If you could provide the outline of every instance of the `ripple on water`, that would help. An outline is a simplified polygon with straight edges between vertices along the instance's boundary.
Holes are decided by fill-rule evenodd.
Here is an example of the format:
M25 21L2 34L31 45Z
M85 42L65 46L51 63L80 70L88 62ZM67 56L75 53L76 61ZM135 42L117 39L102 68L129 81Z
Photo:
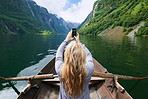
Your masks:
M40 56L44 54L45 53L41 53L37 54L37 56Z

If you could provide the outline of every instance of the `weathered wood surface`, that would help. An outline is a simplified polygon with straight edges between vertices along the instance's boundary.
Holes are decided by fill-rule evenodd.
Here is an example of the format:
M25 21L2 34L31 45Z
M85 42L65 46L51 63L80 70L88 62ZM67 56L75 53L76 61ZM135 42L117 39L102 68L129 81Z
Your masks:
M29 84L24 90L25 91L22 91L20 95L19 95L17 99L37 99L37 93L38 95L40 91L42 91L47 92L44 90L42 90L42 87L45 86L48 88L48 86L46 84L39 80L35 80L34 83L37 83L35 84L39 87L33 87ZM52 74L50 73L56 74L55 69L55 58L54 58L38 73L38 75L45 74ZM48 90L50 90L49 88Z
M55 84L48 83L48 81L44 82L46 81L34 80L32 82L32 86L29 84L25 90L19 95L18 99L58 99L59 91L59 85ZM132 99L132 98L125 90L122 94L114 85L114 82L112 78L107 78L104 80L102 80L96 83L93 83L89 85L90 91L90 95L91 99ZM39 75L44 74L56 74L55 69L55 65L54 67L55 62L55 58L49 62L40 72ZM100 64L94 59L94 65L95 67L94 72L107 73L109 72ZM113 85L113 89L109 86Z
M31 80L29 79L33 80L37 80L48 81L46 79L51 79L49 81L52 81L53 78L53 81L55 77L58 77L58 75L48 74L43 74L41 75L29 76L19 77L5 78L0 76L0 78L1 78L8 81L12 81L27 80ZM116 78L118 81L119 77L120 79L131 80L140 80L148 78L148 77L137 77L127 76L114 74L110 73L106 73L94 72L92 76L93 77L97 77L94 79L101 79L105 78L103 79L108 78Z
M126 91L123 93L120 92L114 85L113 79L111 78L106 78L105 82L103 84L99 89L98 87L98 91L101 96L101 99L133 99ZM94 65L95 67L94 72L107 73L109 72L99 63L94 59Z
M51 82L56 83L60 83L60 82L59 78L55 78L53 79L44 79L41 81L46 82L50 82L53 83ZM105 80L105 78L95 77L91 77L91 81L89 82L93 82L91 83L103 80Z
M109 78L115 78L127 80L140 80L148 78L148 77L137 77L127 76L115 74L110 73L106 73L94 72L92 76L95 77Z
M53 80L54 76L53 74L45 74L47 75L42 75L30 76L20 77L6 78L2 78L5 80L9 81L13 81L26 80L35 79L33 80L46 79L51 79L52 78Z

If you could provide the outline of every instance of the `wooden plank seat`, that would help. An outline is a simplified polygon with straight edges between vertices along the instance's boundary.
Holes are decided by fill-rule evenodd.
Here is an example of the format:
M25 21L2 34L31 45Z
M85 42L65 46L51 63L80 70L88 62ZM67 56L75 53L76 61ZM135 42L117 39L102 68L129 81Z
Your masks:
M45 79L41 81L45 82L58 83L60 82L58 77L57 77L53 79ZM100 81L105 80L105 78L97 77L91 77L91 81L89 82L94 83Z

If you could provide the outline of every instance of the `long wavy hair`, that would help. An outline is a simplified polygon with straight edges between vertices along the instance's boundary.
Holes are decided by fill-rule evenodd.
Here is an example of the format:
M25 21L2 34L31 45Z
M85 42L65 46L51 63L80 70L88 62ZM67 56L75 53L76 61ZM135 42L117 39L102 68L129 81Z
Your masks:
M85 77L87 76L87 72L85 68L84 67L86 60L86 56L85 51L81 45L82 44L75 42L77 41L73 41L69 43L66 48L64 54L64 62L61 73L62 85L64 86L65 90L65 91L71 98L75 98L79 96L79 95L83 93L83 89L85 84Z

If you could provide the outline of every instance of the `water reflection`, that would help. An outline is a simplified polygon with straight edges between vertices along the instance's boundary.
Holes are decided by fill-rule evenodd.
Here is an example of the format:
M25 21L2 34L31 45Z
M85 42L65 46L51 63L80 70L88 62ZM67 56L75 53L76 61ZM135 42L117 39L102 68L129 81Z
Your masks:
M34 75L38 73L55 55L58 47L65 38L66 35L52 35L48 36L34 35L27 35L23 36L3 36L5 37L0 36L0 65L1 63L0 70L1 76L7 77L18 76L25 76ZM91 52L94 58L100 62L109 72L117 74L121 74L135 76L144 76L148 75L148 51L147 53L148 47L148 38L146 37L134 37L132 38L124 36L84 36L80 35L80 38L81 42L85 44ZM147 86L148 80L146 79L147 80L135 81L131 81L119 80L119 81L123 87L127 90L134 99L140 99L141 97L148 98L147 93ZM5 81L0 80L0 98L15 99L17 96L13 90L8 85ZM26 86L27 82L13 82L17 84L15 85L20 91Z
M0 39L1 39L0 46L0 65L1 63L0 70L1 76L6 77L25 76L36 75L51 59L55 56L57 47L59 47L56 45L60 45L60 43L64 40L66 35L51 35L47 36L37 35L28 35L18 36L20 35L13 36L7 35L9 36L1 36ZM0 79L0 98L3 99L16 99L17 95L9 85L7 82ZM13 82L20 92L21 91L22 91L27 84L27 82L25 81L20 81L16 82Z
M138 37L130 38L126 36L101 36L97 37L91 36L82 36L81 38L82 42L86 44L86 45L92 53L94 58L97 60L110 72L117 74L129 75L134 76L147 76L148 74L148 51L147 53L148 47L148 38L146 37ZM148 83L148 79L144 79L146 80L136 81L131 81L119 80L119 81L131 95L134 99L140 99L141 97L148 98L147 94L146 96L147 88L148 88L146 83Z

